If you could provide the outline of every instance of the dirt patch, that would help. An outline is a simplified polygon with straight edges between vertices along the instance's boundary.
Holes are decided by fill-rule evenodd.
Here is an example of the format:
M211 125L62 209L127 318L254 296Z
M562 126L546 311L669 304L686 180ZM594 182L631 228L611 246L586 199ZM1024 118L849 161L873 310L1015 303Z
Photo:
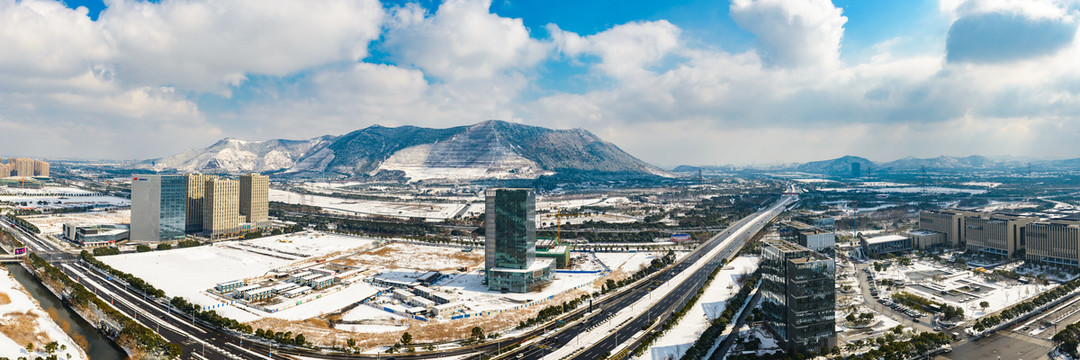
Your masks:
M423 271L450 271L465 267L475 267L484 261L484 254L478 251L464 252L460 248L402 243L391 243L371 250L361 252L344 259L339 259L335 261L346 265L387 269L393 268Z
M11 302L9 295L3 292L0 292L0 305L4 305L12 303Z
M5 335L17 344L24 346L27 344L33 343L35 347L41 346L50 341L45 333L37 330L37 316L30 311L25 312L9 313L0 318L0 332Z

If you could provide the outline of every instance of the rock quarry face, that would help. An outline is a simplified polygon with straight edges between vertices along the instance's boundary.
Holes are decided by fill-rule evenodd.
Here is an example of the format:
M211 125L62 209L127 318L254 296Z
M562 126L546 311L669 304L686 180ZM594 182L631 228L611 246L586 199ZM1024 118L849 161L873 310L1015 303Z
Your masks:
M281 140L249 141L234 139L224 139L204 149L194 149L173 156L141 162L135 167L157 170L173 169L186 172L224 173L271 172L312 176L329 175L373 175L381 171L400 171L413 180L436 179L481 179L485 178L528 179L564 172L671 176L666 172L642 161L583 129L555 130L494 120L489 120L469 126L440 129L405 126L392 128L373 126L339 136L324 136L307 140Z

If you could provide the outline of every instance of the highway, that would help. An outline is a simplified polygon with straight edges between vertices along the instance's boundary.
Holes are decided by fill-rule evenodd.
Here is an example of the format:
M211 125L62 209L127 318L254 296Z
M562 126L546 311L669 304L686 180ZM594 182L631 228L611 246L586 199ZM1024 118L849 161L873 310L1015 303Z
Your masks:
M785 196L768 208L746 217L706 242L699 248L675 265L657 273L651 278L644 279L600 307L596 314L578 323L569 325L539 342L506 354L503 358L512 358L520 354L523 359L540 359L550 355L553 350L561 347L582 348L570 358L583 360L601 358L615 350L625 342L630 342L623 349L634 349L643 337L638 335L648 324L661 324L688 301L706 282L710 273L724 260L728 259L742 248L744 244L780 213L795 197ZM646 308L642 308L639 315L620 325L601 340L585 344L576 343L579 335L591 331L612 317L620 310L627 308L647 296L660 298ZM675 278L683 271L694 267L698 268L672 290L662 294L653 294L655 287ZM717 246L721 248L713 256L706 258Z
M629 307L645 296L661 297L634 319L622 325L607 337L576 354L574 359L594 359L612 350L641 331L642 326L653 321L664 321L705 284L708 276L721 260L727 259L742 248L743 244L775 217L794 197L784 196L780 201L766 209L745 218L709 240L675 265L628 286L617 293L595 302L592 312L587 314L589 305L569 313L566 318L584 317L580 322L571 321L564 329L559 322L553 322L514 338L505 338L478 345L428 353L365 355L348 355L322 352L298 348L282 348L229 331L220 330L179 314L162 299L146 297L114 279L91 268L57 245L1 221L3 227L14 234L33 251L71 276L118 310L160 334L168 341L182 345L185 359L264 359L293 358L297 355L307 358L330 359L425 359L486 353L493 354L499 349L520 343L525 339L544 337L542 341L517 349L508 355L522 354L522 358L539 359L558 347L567 346L576 336L600 325L621 309ZM697 267L695 271L672 291L662 294L651 294L657 287L686 270ZM701 264L697 263L718 246L722 249Z

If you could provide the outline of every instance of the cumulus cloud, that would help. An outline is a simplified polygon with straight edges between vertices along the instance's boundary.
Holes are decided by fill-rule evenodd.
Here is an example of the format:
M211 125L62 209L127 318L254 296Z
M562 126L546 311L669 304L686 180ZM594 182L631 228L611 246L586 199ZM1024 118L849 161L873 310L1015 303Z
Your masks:
M760 46L759 50L764 60L771 65L781 67L836 66L843 34L843 27L847 20L840 9L836 7L828 0L733 0L730 7L731 16L739 26L755 35Z
M559 50L570 57L580 56L584 54L598 56L601 62L595 67L608 75L616 77L625 77L647 71L649 66L655 65L679 46L680 29L665 20L645 22L633 22L616 26L602 32L584 37L575 33L564 31L555 24L548 24L547 28Z
M393 9L387 31L385 44L395 58L400 62L418 67L426 73L443 79L454 80L491 78L508 70L520 70L530 68L545 58L549 54L550 45L532 38L520 19L505 18L489 12L491 0L448 0L440 5L435 14L428 14L419 5L411 4Z

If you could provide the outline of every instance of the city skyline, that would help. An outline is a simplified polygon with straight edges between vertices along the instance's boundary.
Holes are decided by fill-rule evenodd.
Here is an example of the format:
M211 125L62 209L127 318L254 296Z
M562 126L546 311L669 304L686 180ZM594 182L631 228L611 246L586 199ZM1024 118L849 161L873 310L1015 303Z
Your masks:
M1075 123L1080 115L1079 72L1072 64L1080 52L1075 40L1079 4L1075 1L892 1L888 2L737 0L729 2L686 1L576 4L572 2L529 3L465 0L409 2L349 1L313 3L297 2L166 1L158 3L31 0L0 4L0 15L10 19L0 45L12 50L0 57L5 86L0 89L0 140L21 154L49 158L149 159L205 146L225 136L253 140L340 134L372 125L452 127L494 118L553 128L583 128L658 166L804 162L852 154L880 160L945 155L1027 156L1048 159L1080 157L1069 145L1080 132Z

